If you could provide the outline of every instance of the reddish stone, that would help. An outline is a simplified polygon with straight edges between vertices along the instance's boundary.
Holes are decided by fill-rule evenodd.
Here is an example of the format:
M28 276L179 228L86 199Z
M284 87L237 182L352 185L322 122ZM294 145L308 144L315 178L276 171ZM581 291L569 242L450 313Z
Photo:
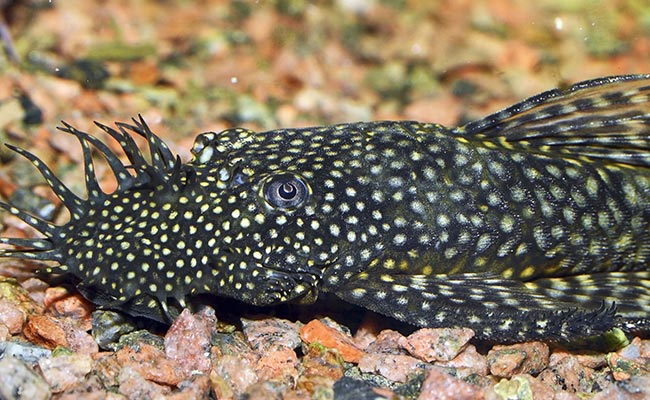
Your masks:
M485 356L478 353L475 347L470 344L459 354L452 360L444 362L436 362L435 364L439 366L453 367L459 370L464 370L465 374L477 374L481 376L487 376L489 372L488 362Z
M301 339L307 343L319 343L326 347L338 350L345 361L354 363L358 363L364 352L357 347L349 336L344 335L343 333L325 324L318 320L313 320L301 328L300 333Z
M211 335L215 332L216 320L214 314L208 315L197 314L193 315L189 310L185 309L174 322L167 332L164 339L165 347L165 352L168 358L175 361L183 370L186 377L193 371L199 371L207 373L211 366L209 355Z
M73 354L42 358L38 362L39 367L43 376L50 386L52 392L59 393L78 385L91 370L93 366L93 362L91 356L87 354L73 353Z
M545 343L537 342L529 342L505 346L498 345L493 347L488 353L487 358L488 363L491 373L496 376L509 378L516 374L529 374L536 375L549 365L549 348Z
M277 346L277 347L269 349L261 354L260 358L257 363L256 370L258 376L260 380L271 380L290 383L295 381L299 375L298 366L298 359L294 350L284 346Z
M23 330L23 333L28 340L35 344L43 346L52 349L58 346L69 347L69 343L64 330L53 317L41 315L36 315L27 317L27 322Z
M83 320L83 329L88 330L92 329L91 322L92 318L91 314L96 308L78 292L70 293L65 287L51 287L45 290L44 306L51 311L54 316L59 317L70 317L79 320Z
M447 400L456 399L479 400L484 398L483 389L465 382L452 376L447 374L438 368L434 367L427 370L425 381L423 382L418 400Z
M469 340L474 336L474 332L470 329L464 328L455 329L445 328L424 328L418 330L406 338L399 340L399 344L412 355L427 362L436 361L450 361L460 353L467 345Z
M359 368L362 372L377 373L393 381L400 382L406 382L410 376L426 366L426 363L411 356L399 354L366 353L359 362Z
M301 343L299 329L299 325L290 321L278 318L266 318L258 320L242 318L243 331L246 338L252 348L258 351L263 352L268 349L280 346L287 347L291 349L297 348Z
M136 371L145 379L158 383L175 386L185 378L181 367L174 361L168 359L163 351L155 347L145 343L138 343L139 350L129 347L125 347L116 353L117 360L122 364L123 369L129 367Z

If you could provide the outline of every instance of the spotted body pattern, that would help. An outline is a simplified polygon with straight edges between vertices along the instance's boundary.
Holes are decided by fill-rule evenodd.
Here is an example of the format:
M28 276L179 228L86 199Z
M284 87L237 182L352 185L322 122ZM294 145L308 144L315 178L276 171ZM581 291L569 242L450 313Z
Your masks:
M120 143L131 164L126 167L103 142L66 124L62 130L78 137L84 152L88 197L75 196L35 155L13 148L35 164L71 214L70 222L59 226L32 216L12 205L1 206L43 233L44 239L1 239L19 249L2 251L1 255L58 262L47 271L75 276L81 293L98 305L160 320L194 296L205 292L265 306L289 302L312 303L321 292L335 293L344 300L421 327L462 326L473 328L479 338L502 341L567 340L598 334L617 326L628 332L650 330L650 76L623 76L583 82L568 89L548 91L488 117L455 129L419 122L373 122L264 132L236 129L198 135L190 162L182 163L140 118L132 125L117 123L118 129L97 125ZM91 146L104 156L117 177L118 188L106 194L96 182ZM129 132L146 137L151 155L144 157Z

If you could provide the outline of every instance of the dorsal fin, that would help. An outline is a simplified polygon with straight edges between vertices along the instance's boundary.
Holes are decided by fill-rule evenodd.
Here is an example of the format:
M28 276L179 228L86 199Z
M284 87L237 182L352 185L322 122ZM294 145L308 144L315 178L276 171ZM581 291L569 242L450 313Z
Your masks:
M456 129L455 133L462 135L468 139L481 141L488 147L498 146L515 151L522 151L553 155L561 155L586 160L597 160L650 168L650 75L628 75L603 78L578 83L564 90L555 89L537 95L489 116Z

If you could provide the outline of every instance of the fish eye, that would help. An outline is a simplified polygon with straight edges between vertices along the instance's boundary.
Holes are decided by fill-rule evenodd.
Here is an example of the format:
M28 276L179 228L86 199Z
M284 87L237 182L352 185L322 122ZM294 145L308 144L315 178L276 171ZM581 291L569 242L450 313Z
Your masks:
M298 206L306 200L308 196L308 188L305 182L299 177L289 174L283 174L272 177L265 185L264 190L265 200L272 206L280 208L290 208Z

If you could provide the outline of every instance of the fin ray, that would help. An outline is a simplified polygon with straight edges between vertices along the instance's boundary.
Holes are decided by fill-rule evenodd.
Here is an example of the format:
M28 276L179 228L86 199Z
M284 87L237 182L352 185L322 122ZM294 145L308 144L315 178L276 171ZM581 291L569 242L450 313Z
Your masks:
M10 144L6 144L7 147L13 151L19 154L31 162L38 170L56 195L67 209L74 213L80 211L82 206L82 202L80 198L69 189L54 173L41 159L34 154L21 148Z
M69 133L86 140L98 149L103 155L113 172L116 178L118 187L118 191L131 187L136 183L136 179L129 173L126 167L113 151L103 142L97 138L79 130L64 121L62 121L63 126L57 128L64 132Z
M59 230L58 226L44 220L36 217L8 203L0 202L0 208L4 209L13 215L17 217L35 229L42 233L48 237L53 237Z
M551 155L559 155L591 160L597 160L650 168L650 75L631 75L597 79L576 84L565 90L553 90L537 95L489 116L456 129L455 133L462 135L468 139L492 143L510 150L532 152Z

